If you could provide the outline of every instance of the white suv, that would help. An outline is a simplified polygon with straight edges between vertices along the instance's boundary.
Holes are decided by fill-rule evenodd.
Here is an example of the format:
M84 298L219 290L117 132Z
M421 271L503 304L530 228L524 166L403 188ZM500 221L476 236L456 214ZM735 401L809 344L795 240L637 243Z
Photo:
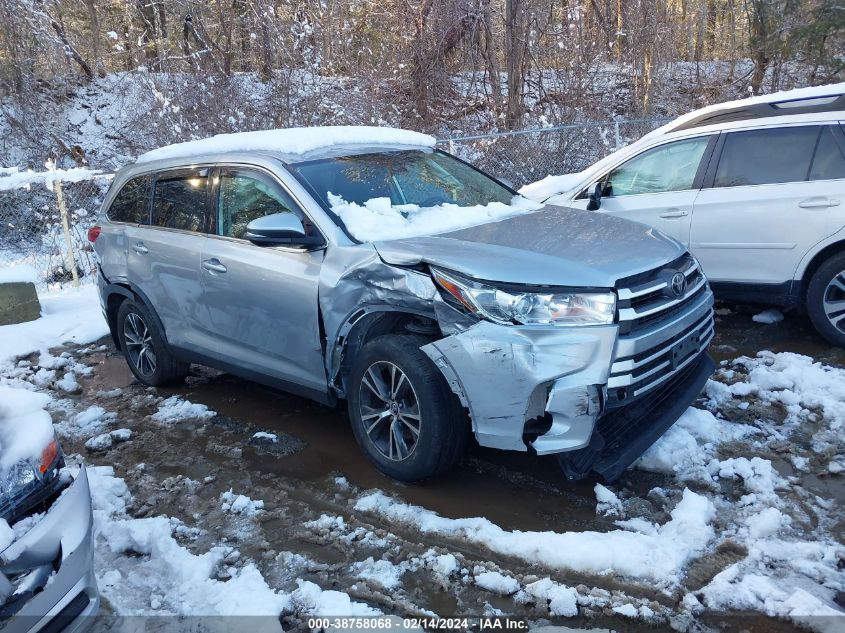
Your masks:
M523 195L554 204L604 212L651 225L687 245L699 260L717 296L730 299L804 308L818 331L833 344L845 345L845 83L779 93L711 106L679 118L577 174L550 177L522 188Z

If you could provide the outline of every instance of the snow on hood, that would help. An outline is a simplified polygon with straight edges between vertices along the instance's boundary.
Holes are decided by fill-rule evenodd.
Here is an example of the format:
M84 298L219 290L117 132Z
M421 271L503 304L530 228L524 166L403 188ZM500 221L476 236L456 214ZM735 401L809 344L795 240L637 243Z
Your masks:
M20 461L32 459L39 459L43 450L54 437L51 416L43 409L51 400L50 396L42 393L0 385L0 475Z
M499 202L465 207L454 204L443 204L424 208L413 204L393 205L388 197L373 198L360 205L328 192L328 199L333 212L341 219L352 236L364 242L399 239L439 234L500 220L517 215L541 209L543 205L519 196L514 196L510 205Z
M290 154L299 154L340 145L354 144L434 147L436 140L431 136L417 132L395 128L370 126L324 126L280 129L222 134L207 138L170 145L147 152L137 159L138 163L162 159L181 158L210 153L249 151L279 151Z

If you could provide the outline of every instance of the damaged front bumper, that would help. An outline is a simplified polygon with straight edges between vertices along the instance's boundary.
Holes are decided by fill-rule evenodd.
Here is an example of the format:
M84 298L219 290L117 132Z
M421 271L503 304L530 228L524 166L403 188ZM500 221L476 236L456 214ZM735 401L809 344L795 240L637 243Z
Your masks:
M26 633L45 630L71 632L86 631L91 625L99 607L99 597L93 567L93 521L89 486L86 471L82 468L74 480L49 509L34 525L0 553L0 588L7 597L0 609L0 629L5 633Z
M708 289L680 312L635 334L621 335L619 325L575 327L504 326L482 321L421 348L433 360L470 414L476 439L483 446L507 450L533 451L541 455L558 454L569 477L582 477L605 461L602 474L609 479L615 478L667 430L699 393L714 367L705 352L713 335L712 294ZM636 436L626 436L626 449L608 439L605 420L620 419L637 412ZM663 407L644 422L639 405L648 401L649 395L662 394L662 404L668 391L677 407ZM565 456L579 456L578 466L567 467Z
M617 335L617 326L600 326L585 328L546 328L523 326L502 326L487 322L480 322L466 330L424 346L422 350L433 360L470 413L477 441L483 446L507 450L528 451L524 437L527 423L551 415L551 427L533 441L534 450L542 454L578 449L587 445L600 410L601 390L607 381Z

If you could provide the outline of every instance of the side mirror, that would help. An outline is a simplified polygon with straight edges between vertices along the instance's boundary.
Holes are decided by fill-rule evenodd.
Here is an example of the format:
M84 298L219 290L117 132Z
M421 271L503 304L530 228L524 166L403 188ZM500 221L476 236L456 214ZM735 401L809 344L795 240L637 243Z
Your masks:
M596 182L592 188L593 189L588 195L588 201L587 210L594 211L598 210L601 206L602 190L602 186L600 182Z
M318 243L320 241L307 236L302 222L294 213L275 213L253 220L248 224L244 237L255 245L262 246L291 245L309 245Z

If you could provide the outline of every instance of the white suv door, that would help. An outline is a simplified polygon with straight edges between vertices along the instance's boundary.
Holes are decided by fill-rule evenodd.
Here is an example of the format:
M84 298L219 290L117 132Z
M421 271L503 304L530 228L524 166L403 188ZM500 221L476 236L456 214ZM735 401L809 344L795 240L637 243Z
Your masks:
M691 226L690 245L710 280L740 283L779 284L791 282L801 259L816 244L841 228L834 222L835 212L845 197L842 174L836 174L838 162L831 158L838 149L834 133L842 133L827 125L804 125L728 132L723 134L701 191L695 202Z
M716 140L714 135L706 135L669 142L647 149L614 168L599 180L603 190L600 211L653 226L688 246L690 220L700 181L703 177L706 165L702 165L702 159L709 154L708 145ZM570 205L576 208L586 209L588 191L584 190Z

